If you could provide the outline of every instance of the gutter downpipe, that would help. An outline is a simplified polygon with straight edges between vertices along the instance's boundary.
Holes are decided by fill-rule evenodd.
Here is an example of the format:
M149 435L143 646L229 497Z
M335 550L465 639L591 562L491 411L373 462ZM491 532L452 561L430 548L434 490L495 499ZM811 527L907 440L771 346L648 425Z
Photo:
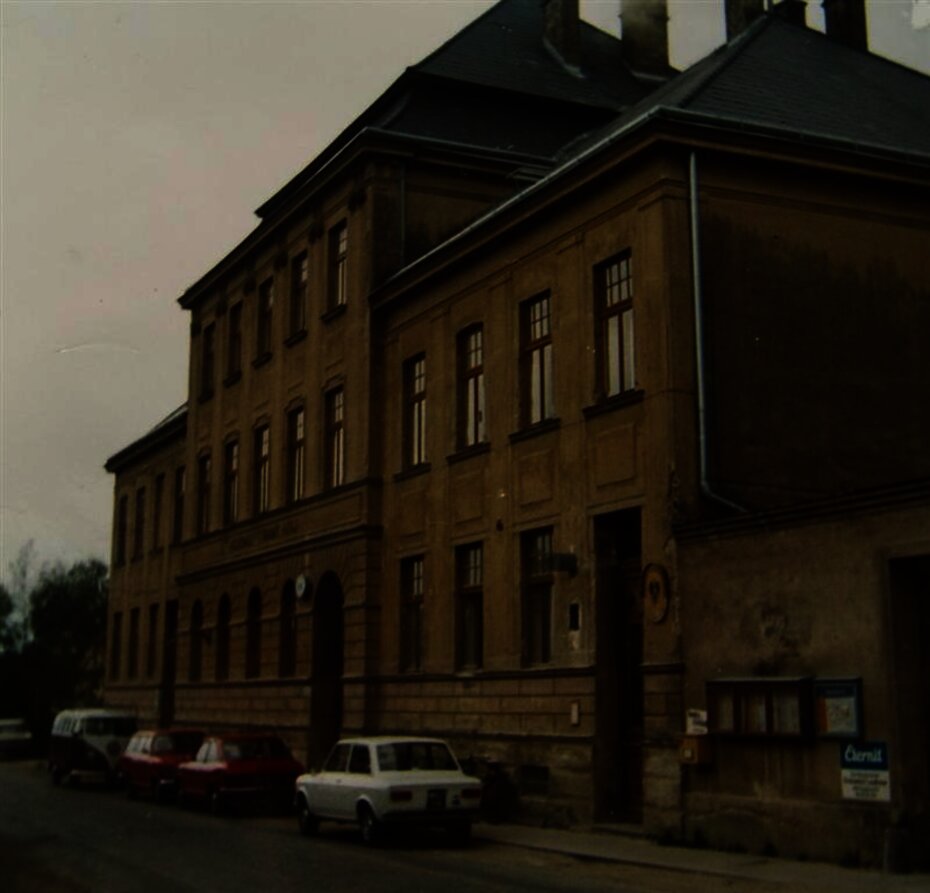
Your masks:
M746 513L746 509L714 492L709 482L708 475L707 423L706 414L706 381L704 355L703 299L701 262L700 225L698 202L698 180L696 151L692 150L689 157L689 201L692 266L692 283L695 335L696 368L699 440L699 471L701 492L710 499L741 513Z

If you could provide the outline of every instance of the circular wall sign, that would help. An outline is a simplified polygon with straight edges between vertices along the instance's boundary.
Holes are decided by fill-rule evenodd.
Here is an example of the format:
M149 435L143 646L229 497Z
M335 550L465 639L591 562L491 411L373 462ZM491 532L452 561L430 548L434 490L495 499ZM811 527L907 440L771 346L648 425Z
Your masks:
M297 597L302 599L307 592L307 581L304 574L300 574L295 581L295 590Z
M651 563L645 567L642 574L642 592L646 616L654 623L662 623L667 616L669 605L669 586L667 572L663 565Z

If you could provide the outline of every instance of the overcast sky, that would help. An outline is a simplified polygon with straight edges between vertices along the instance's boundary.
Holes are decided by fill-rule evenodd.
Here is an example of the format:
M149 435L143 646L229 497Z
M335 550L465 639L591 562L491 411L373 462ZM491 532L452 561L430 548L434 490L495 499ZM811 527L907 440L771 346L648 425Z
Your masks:
M25 541L34 538L40 560L109 557L113 480L101 469L106 458L139 436L186 399L188 317L175 299L255 226L253 210L303 166L400 74L492 4L470 0L295 0L291 2L2 2L0 6L0 140L2 147L0 330L0 577ZM930 73L930 0L878 0L869 4L872 50ZM723 41L722 0L670 0L672 63L682 68ZM615 32L617 0L581 1L584 16Z

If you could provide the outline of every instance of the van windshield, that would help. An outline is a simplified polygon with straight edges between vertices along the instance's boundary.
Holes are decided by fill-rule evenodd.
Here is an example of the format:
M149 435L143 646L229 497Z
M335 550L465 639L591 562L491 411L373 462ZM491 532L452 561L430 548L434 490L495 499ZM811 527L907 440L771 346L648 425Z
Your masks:
M129 737L136 731L137 723L135 717L85 717L83 724L84 734L91 735L125 737Z

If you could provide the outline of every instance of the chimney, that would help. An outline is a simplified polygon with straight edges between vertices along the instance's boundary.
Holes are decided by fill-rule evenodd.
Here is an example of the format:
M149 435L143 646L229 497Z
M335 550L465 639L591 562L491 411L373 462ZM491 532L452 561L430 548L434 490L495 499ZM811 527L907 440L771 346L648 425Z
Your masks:
M868 51L867 23L865 5L865 0L822 0L827 35L838 42L857 49Z
M581 57L580 47L579 0L546 0L544 8L544 37L546 42L565 64L576 69L580 67Z
M764 0L725 0L726 38L730 41L745 30L759 17L764 13L766 4Z
M625 61L633 73L666 77L669 71L668 32L668 16L666 0L622 0L621 12L622 28L621 44Z

